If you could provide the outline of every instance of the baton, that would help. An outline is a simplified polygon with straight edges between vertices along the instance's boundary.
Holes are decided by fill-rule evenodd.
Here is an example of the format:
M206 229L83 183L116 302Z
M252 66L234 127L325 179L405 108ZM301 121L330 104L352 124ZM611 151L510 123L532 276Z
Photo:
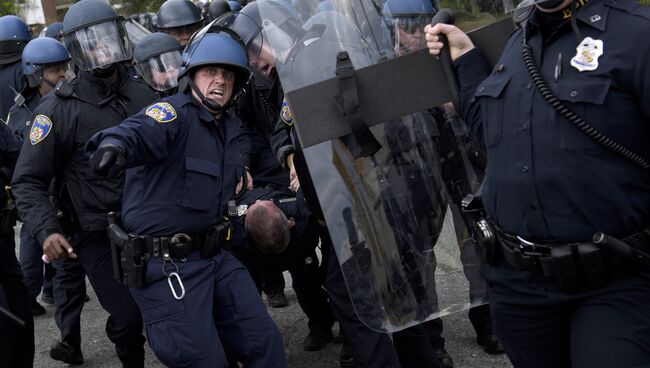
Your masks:
M443 45L443 47L440 52L440 60L443 71L449 86L452 97L452 103L458 112L459 90L458 83L452 61L447 38L442 32L438 36ZM439 23L450 24L454 24L455 20L453 9L444 8L439 10L432 20L431 26L434 26Z
M11 312L11 311L0 305L0 313L5 315L10 318L10 319L21 327L24 327L26 324L26 322L18 316Z

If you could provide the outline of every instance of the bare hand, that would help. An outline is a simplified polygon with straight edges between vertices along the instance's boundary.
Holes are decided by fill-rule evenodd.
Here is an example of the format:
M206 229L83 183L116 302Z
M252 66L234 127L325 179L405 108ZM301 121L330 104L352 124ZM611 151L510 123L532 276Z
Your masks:
M440 39L439 34L442 33L447 37L448 45L452 61L471 50L475 47L469 37L462 31L454 25L439 23L432 27L431 25L427 25L424 30L426 35L427 44L430 54L436 57L440 56L440 51L444 46Z
M54 233L49 235L44 242L42 247L44 253L50 261L54 261L68 257L77 259L77 256L72 247L63 235L58 233Z
M248 190L252 190L254 186L253 185L253 179L249 171L247 170L245 170L245 173L247 177L247 188Z

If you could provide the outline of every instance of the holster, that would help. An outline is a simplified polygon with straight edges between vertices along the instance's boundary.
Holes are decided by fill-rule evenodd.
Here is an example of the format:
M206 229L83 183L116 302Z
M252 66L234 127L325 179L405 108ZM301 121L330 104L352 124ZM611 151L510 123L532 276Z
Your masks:
M130 287L143 287L146 285L147 261L149 256L146 252L144 240L141 236L128 235L117 223L117 217L115 213L110 213L109 218L108 235L110 243L114 278L115 279Z
M200 250L200 254L202 258L206 259L214 257L222 248L229 249L229 243L231 230L230 221L225 220L218 224L210 227L206 234L204 243Z

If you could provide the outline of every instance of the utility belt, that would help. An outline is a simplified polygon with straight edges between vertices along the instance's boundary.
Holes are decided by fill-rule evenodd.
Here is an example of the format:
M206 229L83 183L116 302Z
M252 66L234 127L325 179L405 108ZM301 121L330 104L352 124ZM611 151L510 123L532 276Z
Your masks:
M178 272L178 268L172 259L183 259L198 251L203 259L211 258L218 254L222 248L228 249L231 232L230 223L227 219L215 225L211 226L207 232L202 234L192 234L178 233L168 237L154 237L146 235L127 234L117 223L117 217L116 213L110 213L109 218L108 236L110 241L114 274L114 278L130 287L146 287L147 263L150 257L162 257L164 262L163 267L163 273L169 277L177 277L178 283L182 285ZM168 262L174 267L176 272L166 273L165 266Z
M562 289L567 292L575 292L579 290L599 288L607 284L616 270L625 270L633 266L650 271L650 227L620 240L598 231L594 235L592 241L576 243L541 243L530 241L519 236L505 232L489 219L479 218L473 221L473 233L482 250L485 261L491 265L496 265L502 260L515 268L533 272L556 280ZM467 207L467 198L463 202L463 209Z

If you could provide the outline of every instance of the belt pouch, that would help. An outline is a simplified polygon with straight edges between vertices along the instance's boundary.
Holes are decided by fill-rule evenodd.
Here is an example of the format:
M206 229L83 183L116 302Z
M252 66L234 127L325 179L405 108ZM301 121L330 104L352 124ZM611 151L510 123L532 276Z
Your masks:
M551 255L555 271L555 274L561 289L566 292L574 292L578 290L579 286L578 273L573 258L572 249L571 245L554 246L551 250Z
M603 256L603 251L598 247L592 243L580 243L577 247L583 272L584 272L585 280L589 287L596 288L603 286L609 281L609 272Z

